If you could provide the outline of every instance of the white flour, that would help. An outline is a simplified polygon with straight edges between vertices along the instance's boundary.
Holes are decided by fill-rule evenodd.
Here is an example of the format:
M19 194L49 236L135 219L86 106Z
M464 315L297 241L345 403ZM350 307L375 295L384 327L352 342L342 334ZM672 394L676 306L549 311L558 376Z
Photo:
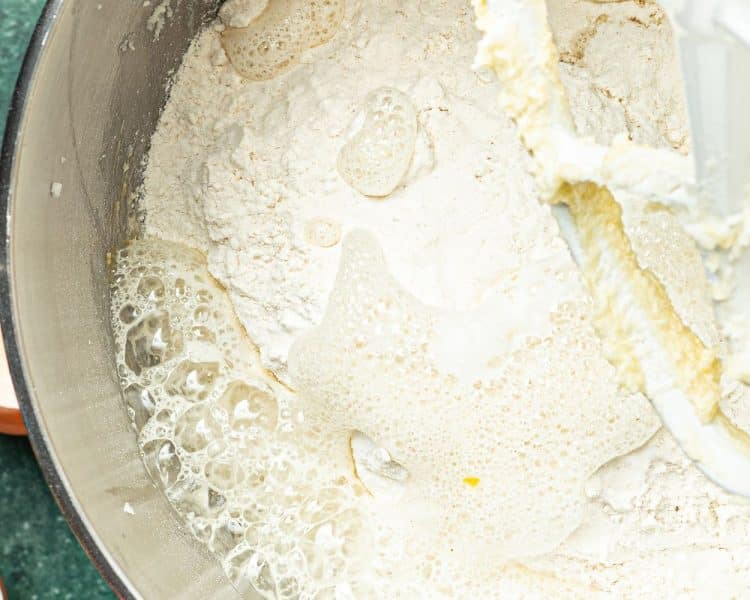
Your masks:
M421 17L415 5L400 10L354 2L349 4L343 29L330 44L303 55L304 65L271 81L248 85L228 65L218 69L211 62L221 58L216 33L205 34L194 49L195 60L187 61L154 140L146 182L147 232L155 236L186 241L208 253L212 272L233 292L238 311L253 340L260 346L264 362L283 377L287 352L295 336L320 320L339 264L340 246L322 247L309 243L306 234L311 222L325 223L344 234L356 228L375 230L398 279L422 300L438 306L464 308L475 306L509 267L507 247L526 248L533 244L538 232L514 226L520 217L510 203L513 198L533 196L531 179L525 173L525 157L509 123L495 107L496 88L490 75L484 81L470 70L477 38L470 5L463 2L420 4L427 15ZM347 132L370 91L389 85L406 92L417 110L420 124L415 152L404 186L385 200L365 200L337 174L336 158L347 137ZM336 60L316 60L338 47ZM500 194L504 202L491 201Z
M341 30L329 43L302 54L301 64L267 82L246 82L233 70L220 46L220 25L203 33L188 53L153 141L144 187L147 235L188 244L207 254L209 271L227 288L240 320L260 350L263 364L288 384L287 356L293 342L322 320L341 260L341 239L357 228L373 232L398 283L420 301L440 309L471 312L492 304L520 274L532 274L516 283L529 289L528 319L513 319L541 328L538 308L564 298L555 291L548 299L539 263L552 259L551 278L575 271L547 209L538 205L526 155L509 120L497 109L494 77L470 71L478 38L469 1L445 0L417 2L349 0ZM667 435L660 431L645 447L607 465L587 483L584 523L555 551L503 569L505 597L668 597L738 597L750 587L750 511L716 489L690 466ZM602 142L626 130L635 142L689 150L686 120L669 32L663 15L651 1L551 1L551 16L563 62L563 73L578 129ZM387 85L407 95L417 112L417 137L411 166L395 192L383 199L366 198L351 188L336 169L337 155L355 132L352 128L369 93ZM705 340L717 339L700 260L676 225L665 215L632 214L626 220L639 256L664 282L681 317ZM464 359L451 347L443 358L463 375L481 380L492 376L492 367L476 370L476 357L495 358L476 345L466 327L447 334L449 340L463 341ZM618 395L636 417L640 438L622 446L623 452L635 447L657 428L656 419L641 396ZM258 2L235 0L221 14L227 23L244 26L258 10ZM604 382L612 378L592 336L589 369ZM585 308L588 301L579 284L575 304ZM482 328L498 324L489 318L477 327L480 341ZM734 410L742 421L742 405Z

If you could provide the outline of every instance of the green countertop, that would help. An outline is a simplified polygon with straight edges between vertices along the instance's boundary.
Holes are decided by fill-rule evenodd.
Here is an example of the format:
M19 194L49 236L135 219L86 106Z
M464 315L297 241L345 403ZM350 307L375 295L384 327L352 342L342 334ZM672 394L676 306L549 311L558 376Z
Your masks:
M56 599L85 599L113 598L112 593L93 567L73 536L46 486L28 443L25 439L0 436L0 576L5 582L10 600ZM44 4L43 0L0 0L0 139L4 130L6 110L31 32Z

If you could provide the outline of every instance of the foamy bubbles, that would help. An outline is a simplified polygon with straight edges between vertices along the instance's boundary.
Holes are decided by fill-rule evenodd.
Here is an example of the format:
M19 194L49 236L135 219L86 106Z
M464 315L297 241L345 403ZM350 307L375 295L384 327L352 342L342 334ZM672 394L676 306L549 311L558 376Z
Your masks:
M225 291L209 275L203 255L178 244L147 241L134 243L119 253L112 291L112 320L124 402L136 431L145 466L197 539L215 553L237 588L253 598L256 591L266 598L313 598L336 597L336 589L359 589L379 577L368 565L374 557L372 531L365 518L367 493L356 480L348 449L335 450L325 439L301 427L303 416L292 395L259 367L257 355L236 319Z
M593 343L580 331L581 316L572 309L559 311L558 343L546 338L529 341L510 358L502 380L467 386L458 374L446 374L430 356L447 313L425 308L394 284L372 239L361 233L346 238L341 272L324 325L296 348L292 370L305 395L299 400L259 367L258 357L236 319L225 291L209 276L203 255L178 244L152 241L134 243L120 253L113 281L112 318L124 402L135 428L146 468L195 537L215 554L238 590L249 597L293 599L498 597L500 559L550 546L578 523L585 477L602 462L631 447L642 432L631 418L639 403L618 398L606 383L589 395L587 373L602 369L581 360L579 344ZM576 360L585 363L585 372L567 371ZM545 362L551 351L561 363L557 368ZM500 347L509 348L507 331L500 334Z
M182 350L182 337L180 333L173 334L168 314L162 311L154 311L128 330L125 353L125 363L137 376L142 370L156 366L170 359Z
M414 152L417 135L417 117L415 108L408 96L396 89L388 87L383 87L370 92L364 102L362 113L354 123L361 123L361 127L341 149L338 156L337 165L341 177L352 187L366 196L383 197L392 193L401 182L409 169Z
M266 80L271 79L298 62L304 51L327 42L336 34L343 18L345 9L345 0L271 0L260 13L251 20L247 26L242 28L229 27L222 33L222 45L233 66L243 77L253 80Z
M516 319L494 322L478 355L492 365L478 377L446 368L451 337L470 315L428 308L401 289L390 275L377 245L369 235L358 231L344 239L341 270L323 324L295 346L289 367L302 393L298 398L265 372L235 316L225 291L209 275L204 256L179 244L151 241L133 243L119 254L112 292L112 320L124 402L135 428L146 468L195 537L217 556L236 588L249 597L293 599L501 597L506 585L500 565L510 557L537 553L553 547L580 523L586 479L601 464L639 444L654 428L646 399L618 395L586 317L588 306L578 299L549 304L550 315L531 327ZM518 273L526 303L536 298L531 273ZM566 274L558 271L553 285L563 286L553 297L565 300ZM498 300L497 311L517 302L510 296ZM520 338L513 333L527 330L535 335ZM541 267L537 276L548 277L548 267Z
M306 417L330 437L352 438L352 449L361 479L374 494L386 483L390 492L399 491L399 506L420 506L424 531L436 532L434 551L457 549L467 564L498 564L507 559L550 551L581 523L586 500L583 492L586 481L599 466L643 443L654 431L650 408L643 396L623 397L613 382L614 371L601 356L599 345L587 316L589 307L582 295L549 301L545 312L533 312L535 321L550 314L549 329L528 337L514 349L506 332L487 327L483 335L496 349L488 360L498 366L491 377L476 379L440 366L434 351L447 345L440 332L456 330L443 324L447 321L463 322L465 316L428 308L404 291L389 274L381 252L371 235L360 231L344 239L341 269L322 324L294 346L290 355L290 373L307 406ZM494 309L501 312L508 301L500 298ZM460 344L460 334L452 342Z

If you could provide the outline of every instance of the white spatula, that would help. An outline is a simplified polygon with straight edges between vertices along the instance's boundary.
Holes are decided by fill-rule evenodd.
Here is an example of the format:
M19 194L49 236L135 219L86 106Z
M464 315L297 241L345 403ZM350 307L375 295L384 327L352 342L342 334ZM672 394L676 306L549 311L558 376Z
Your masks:
M694 157L699 191L711 212L720 217L727 217L742 211L750 187L750 0L661 0L661 4L670 17L678 46L691 125Z

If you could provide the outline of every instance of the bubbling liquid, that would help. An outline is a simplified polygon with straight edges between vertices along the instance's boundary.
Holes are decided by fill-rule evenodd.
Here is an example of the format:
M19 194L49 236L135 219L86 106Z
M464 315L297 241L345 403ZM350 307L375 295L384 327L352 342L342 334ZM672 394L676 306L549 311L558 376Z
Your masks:
M343 391L365 373L359 360L364 348L349 336L348 325L320 357L326 359L353 344L351 357L339 357L343 375L321 370L320 389L312 385L308 369L320 366L310 356L318 331L296 350L306 367L295 366L299 381L309 388L309 397L301 399L260 367L258 355L235 316L226 292L210 277L203 255L179 244L154 240L136 242L119 252L112 288L112 320L123 396L147 470L196 538L215 554L241 595L288 599L504 597L518 586L518 569L497 559L510 554L500 538L483 560L474 547L487 551L486 536L496 534L498 522L533 537L538 517L546 527L558 517L529 511L510 520L501 516L485 495L522 478L532 463L508 466L493 484L495 464L485 460L498 454L482 433L456 439L450 456L429 451L442 448L436 437L428 448L421 439L399 439L399 429L412 423L407 412L394 411L392 427L374 431L367 427L341 429L353 413L341 408L335 433L320 416L320 391L334 382L328 375L340 377ZM406 297L384 273L382 260L370 237L361 233L347 240L342 279L327 320L333 319L353 277L364 285L369 276L379 276L383 294L394 294L390 313L397 317L404 301L412 309L413 326L435 314ZM623 418L603 413L602 437L616 437ZM565 469L566 459L561 457L560 479L578 485L592 465L575 472ZM421 379L427 392L435 381L447 383L443 394L449 402L459 390L438 375ZM564 494L533 488L524 498L540 493L566 511ZM454 451L467 450L477 460L467 473ZM364 300L352 316L351 326L361 325L357 311L369 311L369 303L355 293L351 301ZM426 408L423 432L432 436L435 413ZM540 580L526 589L540 593L549 582ZM405 370L414 357L406 340L407 357L401 361ZM496 435L514 441L508 425ZM461 474L455 490L450 482L453 472ZM589 436L586 447L596 447L599 442ZM383 339L383 351L397 360ZM329 322L326 331L334 334L338 329ZM383 406L395 407L392 400L382 399ZM452 495L447 504L438 492ZM413 451L424 452L414 461Z
M329 465L318 453L316 436L299 428L300 413L291 394L260 368L255 350L250 346L225 294L207 272L204 256L186 247L164 242L136 242L119 253L112 295L112 319L118 353L118 366L126 408L137 434L145 466L196 537L215 553L240 591L256 590L268 598L314 598L327 588L348 581L347 573L360 557L353 549L365 541L365 532L357 497L365 493L348 466Z
M300 394L291 392L260 366L258 355L235 316L227 294L210 276L203 255L182 245L154 240L133 243L119 253L112 291L112 317L123 396L148 471L196 537L216 554L239 592L271 598L389 598L498 597L514 583L507 560L549 550L581 522L585 479L599 466L638 442L649 427L639 421L640 404L631 398L631 408L608 384L584 401L580 396L581 377L591 376L586 387L596 388L596 369L586 362L584 372L555 371L551 355L568 365L590 326L571 302L552 314L545 334L511 343L514 324L496 325L508 356L493 356L494 367L481 378L442 366L447 340L469 316L425 307L397 285L389 273L375 240L362 231L345 238L340 273L324 323L295 345L289 363ZM576 283L559 280L563 289Z

